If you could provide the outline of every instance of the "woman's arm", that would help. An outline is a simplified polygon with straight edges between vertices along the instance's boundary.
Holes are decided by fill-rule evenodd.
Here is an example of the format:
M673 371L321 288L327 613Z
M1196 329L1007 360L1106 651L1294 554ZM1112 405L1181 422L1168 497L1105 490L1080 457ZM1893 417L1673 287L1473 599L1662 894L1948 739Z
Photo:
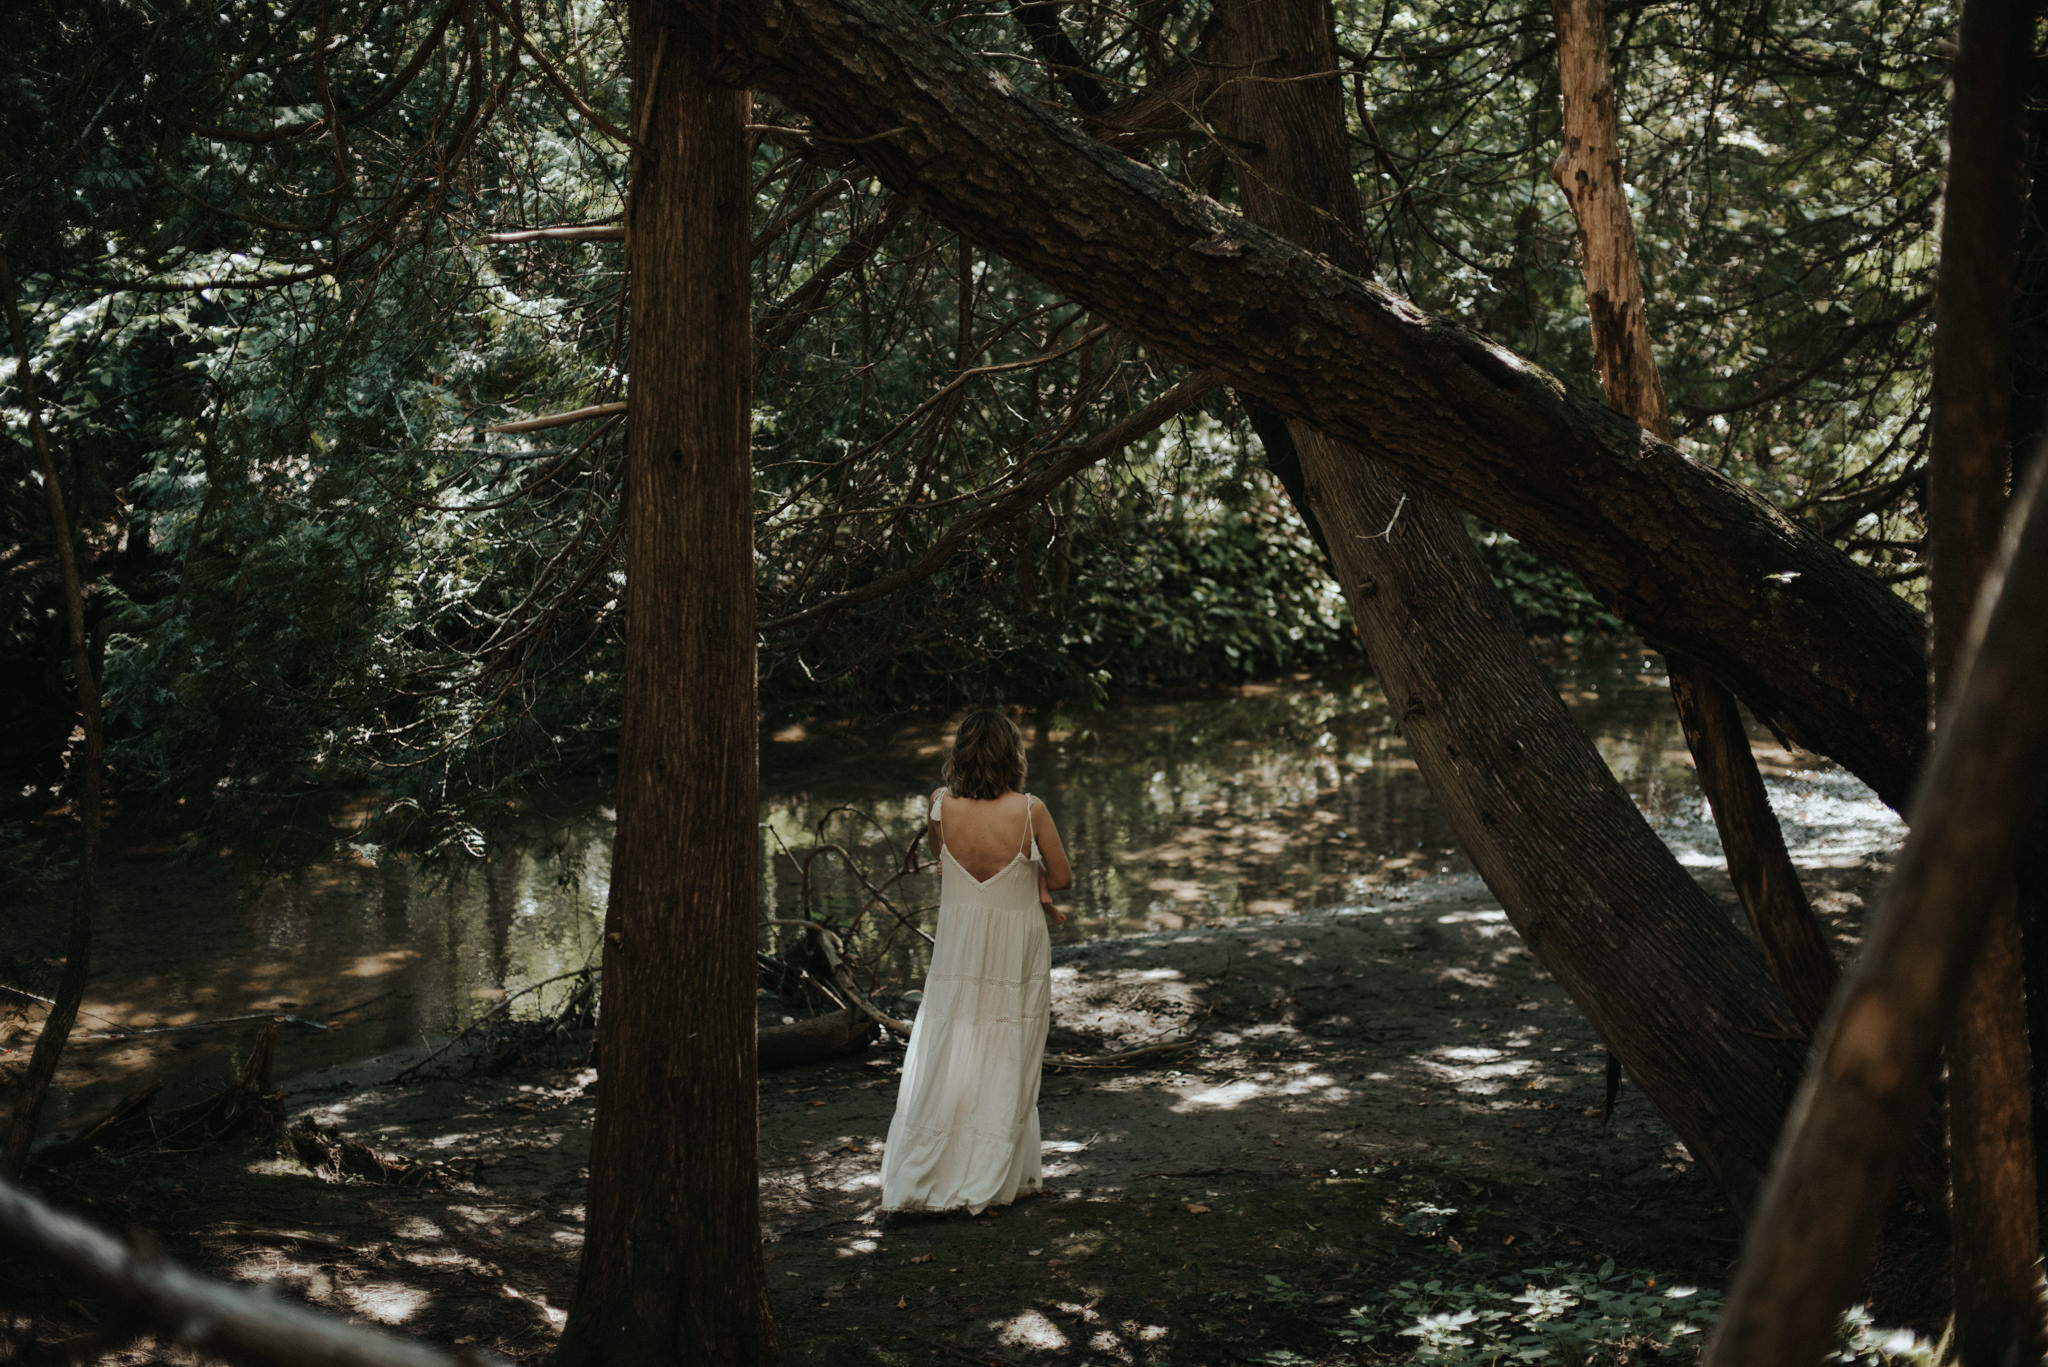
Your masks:
M1033 829L1046 874L1046 886L1053 890L1065 889L1073 885L1072 871L1057 829L1052 817L1042 801L1035 801L1032 806Z

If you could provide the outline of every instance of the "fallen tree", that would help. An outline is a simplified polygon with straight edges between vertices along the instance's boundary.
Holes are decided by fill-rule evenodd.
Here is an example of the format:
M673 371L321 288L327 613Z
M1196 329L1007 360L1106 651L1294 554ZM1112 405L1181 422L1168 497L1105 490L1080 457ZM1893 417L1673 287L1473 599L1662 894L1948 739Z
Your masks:
M1091 137L1017 92L1006 78L890 0L789 0L745 8L676 0L680 13L721 47L724 78L769 91L860 157L911 203L1022 265L1132 334L1200 367L1281 414L1379 457L1403 477L1481 516L1578 574L1598 600L1657 644L1699 660L1787 738L1835 758L1896 807L1905 803L1924 744L1925 636L1918 615L1878 580L1813 531L1512 353L1266 231Z
M1368 655L1435 801L1525 942L1564 987L1739 1212L1753 1205L1801 1065L1797 1031L1758 955L1657 837L1543 675L1519 625L1453 509L1397 476L1382 451L1359 448L1295 419L1279 435L1299 471L1288 491L1309 505ZM1220 144L1232 148L1241 201L1249 217L1346 265L1359 264L1361 216L1346 153L1331 18L1325 0L1222 0L1211 30L1221 85L1204 112Z
M118 1305L125 1322L152 1330L165 1341L248 1367L484 1367L500 1359L470 1348L447 1353L373 1328L355 1325L283 1300L273 1294L203 1278L172 1263L150 1241L138 1237L125 1243L41 1201L23 1188L0 1179L0 1244L55 1266Z

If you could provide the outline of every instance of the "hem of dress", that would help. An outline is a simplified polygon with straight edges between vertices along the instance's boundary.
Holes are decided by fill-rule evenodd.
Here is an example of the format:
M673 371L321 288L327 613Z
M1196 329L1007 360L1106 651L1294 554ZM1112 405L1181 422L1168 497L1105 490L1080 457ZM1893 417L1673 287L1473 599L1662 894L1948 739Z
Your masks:
M882 1206L878 1213L891 1214L944 1215L962 1211L977 1216L988 1210L1006 1206L1026 1197L1041 1195L1044 1189L1041 1183L1022 1186L1006 1200L991 1200L978 1205L970 1202L947 1206L921 1205Z

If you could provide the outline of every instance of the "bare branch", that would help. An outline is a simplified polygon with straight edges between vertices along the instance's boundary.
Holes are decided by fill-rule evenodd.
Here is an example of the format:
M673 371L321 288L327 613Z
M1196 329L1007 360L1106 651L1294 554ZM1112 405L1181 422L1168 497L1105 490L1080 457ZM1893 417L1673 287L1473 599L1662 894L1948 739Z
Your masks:
M940 537L937 543L915 564L801 610L759 624L762 631L780 629L895 592L936 572L965 537L1021 514L1078 471L1112 455L1198 403L1203 396L1223 382L1216 372L1204 371L1188 377L1146 406L1085 442L1004 497L956 521Z
M55 1210L19 1186L0 1179L0 1240L55 1264L117 1302L126 1313L146 1323L165 1339L255 1367L482 1367L500 1360L471 1350L448 1354L371 1328L357 1326L274 1297L201 1277L173 1264L152 1248L126 1245L77 1218Z
M489 434L514 434L548 429L625 413L628 405L622 401L589 406L566 412L487 426L480 430Z
M598 242L624 240L625 230L621 225L559 225L550 227L496 231L484 234L482 240L488 243L500 245L511 245L540 241Z

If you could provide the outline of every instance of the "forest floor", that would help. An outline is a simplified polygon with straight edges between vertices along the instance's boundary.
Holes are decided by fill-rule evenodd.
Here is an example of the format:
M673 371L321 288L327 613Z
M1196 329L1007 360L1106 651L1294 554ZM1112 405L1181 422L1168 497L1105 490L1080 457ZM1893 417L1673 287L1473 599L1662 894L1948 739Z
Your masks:
M1407 1358L1425 1339L1400 1332L1436 1312L1439 1333L1507 1339L1528 1331L1526 1288L1578 1287L1580 1328L1599 1310L1634 1320L1632 1360L1683 1360L1733 1261L1740 1232L1712 1186L1630 1083L1604 1119L1605 1055L1592 1030L1524 948L1481 885L1473 881L1380 906L1065 946L1055 954L1054 1050L1085 1055L1194 1032L1192 1052L1125 1071L1047 1071L1043 1088L1046 1194L1003 1210L883 1226L876 1218L879 1153L897 1090L901 1046L762 1077L762 1212L769 1293L792 1367L912 1363L1352 1363ZM84 1159L42 1175L37 1185L113 1227L142 1226L188 1264L430 1339L535 1361L554 1343L573 1291L596 1075L572 1063L392 1085L389 1060L288 1083L286 1112L433 1168L406 1184L321 1182L275 1141ZM37 1361L35 1344L104 1317L35 1268L0 1265L0 1360ZM1883 867L1871 860L1808 874L1822 915L1848 938ZM1937 1279L1905 1274L1889 1316L1924 1314ZM144 1340L105 1361L179 1361Z

